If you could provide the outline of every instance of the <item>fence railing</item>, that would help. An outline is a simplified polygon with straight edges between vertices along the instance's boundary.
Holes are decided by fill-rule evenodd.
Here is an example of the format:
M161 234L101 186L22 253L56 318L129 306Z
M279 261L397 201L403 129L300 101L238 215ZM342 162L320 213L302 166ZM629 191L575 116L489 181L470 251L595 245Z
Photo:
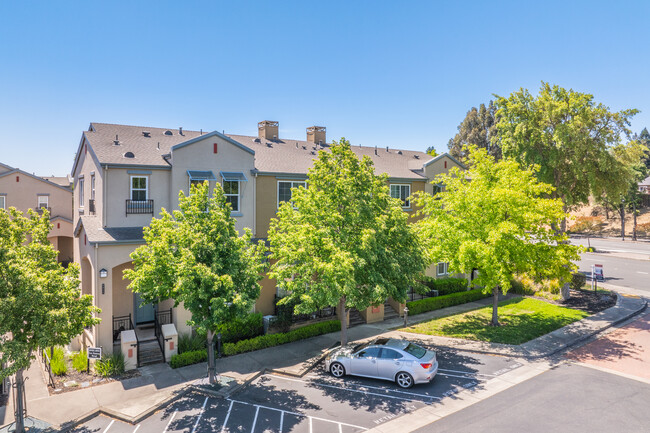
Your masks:
M172 323L172 309L170 308L169 310L157 311L154 316L154 330L155 336L157 340L162 353L165 354L164 345L164 337L162 331L162 325Z
M411 288L407 294L407 301L409 302L417 300L421 300L427 298L434 297L438 296L438 291L433 289L423 294L418 293Z
M118 340L121 332L125 330L129 330L134 329L132 321L131 314L123 316L113 316L113 340L114 342Z
M641 206L644 207L650 207L650 194L641 194Z
M291 322L294 323L305 321L312 320L319 318L326 318L336 316L336 307L332 306L330 307L326 307L322 309L317 310L308 314L293 314L292 317ZM283 297L278 297L276 294L275 299L275 307L274 314L278 315L277 301Z
M49 354L47 352L48 349L40 349L40 357L44 365L44 370L45 368L48 384L53 388L55 387L54 378L51 367L51 362Z
M126 215L133 214L149 214L153 215L154 203L154 199L144 200L138 200L138 201L127 199L126 202Z

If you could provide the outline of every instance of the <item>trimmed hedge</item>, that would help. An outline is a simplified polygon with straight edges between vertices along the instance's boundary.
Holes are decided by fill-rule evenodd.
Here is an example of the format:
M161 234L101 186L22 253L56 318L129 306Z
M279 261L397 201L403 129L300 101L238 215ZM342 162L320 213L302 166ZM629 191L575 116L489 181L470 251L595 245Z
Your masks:
M407 304L409 316L418 314L443 308L463 304L485 298L491 296L490 294L483 293L482 289L473 289L473 290L435 297L409 302Z
M340 321L336 320L316 323L302 327L286 333L270 334L259 336L251 339L241 340L236 343L225 343L223 346L223 354L229 356L275 346L332 332L340 331ZM172 356L170 363L171 368L177 368L202 362L207 361L207 349L186 352Z
M236 343L227 343L223 345L224 354L228 356L275 346L320 335L332 332L340 331L341 325L339 320L331 320L307 325L285 333L269 334L260 336L246 340L242 340Z
M573 290L578 290L582 289L585 284L586 284L587 276L581 273L577 272L572 274L572 279L570 284L570 288Z
M173 355L171 359L170 364L171 368L177 368L198 363L203 362L207 360L207 349L200 349L202 350L197 350L185 352L180 354Z
M437 290L439 296L447 295L452 293L456 293L460 292L467 291L468 285L468 281L464 278L446 278L436 279L432 277L427 277L421 282L425 286L430 290Z

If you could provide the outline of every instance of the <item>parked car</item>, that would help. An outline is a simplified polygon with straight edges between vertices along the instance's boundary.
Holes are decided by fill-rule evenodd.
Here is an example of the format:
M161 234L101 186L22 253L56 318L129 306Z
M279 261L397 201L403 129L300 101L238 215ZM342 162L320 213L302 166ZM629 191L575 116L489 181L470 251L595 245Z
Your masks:
M428 383L435 377L438 369L438 364L435 351L428 350L406 340L387 338L380 338L367 343L355 345L348 345L332 351L326 358L325 363L326 370L336 377L342 377L346 375L353 375L393 381L402 388L409 388L415 384Z

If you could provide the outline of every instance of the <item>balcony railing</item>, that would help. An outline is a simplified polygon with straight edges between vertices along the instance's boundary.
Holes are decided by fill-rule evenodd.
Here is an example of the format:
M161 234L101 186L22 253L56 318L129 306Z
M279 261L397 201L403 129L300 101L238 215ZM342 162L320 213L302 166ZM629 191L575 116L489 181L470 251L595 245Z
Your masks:
M44 206L40 206L36 208L35 207L35 211L39 213L41 213L46 209L51 215L51 208L49 207Z
M154 199L144 200L138 200L138 201L127 199L126 202L126 215L133 214L149 214L154 215Z
M94 215L96 213L95 200L96 199L89 199L89 214L93 214Z

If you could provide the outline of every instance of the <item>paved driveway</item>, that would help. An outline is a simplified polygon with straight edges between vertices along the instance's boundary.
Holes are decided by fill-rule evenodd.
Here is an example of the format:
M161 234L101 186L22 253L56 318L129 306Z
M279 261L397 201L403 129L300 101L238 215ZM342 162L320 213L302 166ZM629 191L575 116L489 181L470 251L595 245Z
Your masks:
M159 411L136 426L102 416L97 417L77 428L75 432L92 433L213 432L361 432L427 405L434 405L465 389L481 387L490 379L522 366L517 361L494 356L461 354L455 351L437 351L441 367L438 375L431 384L417 385L408 390L403 390L390 382L351 377L336 379L319 368L302 378L289 377L272 374L263 375L228 400L192 394Z

